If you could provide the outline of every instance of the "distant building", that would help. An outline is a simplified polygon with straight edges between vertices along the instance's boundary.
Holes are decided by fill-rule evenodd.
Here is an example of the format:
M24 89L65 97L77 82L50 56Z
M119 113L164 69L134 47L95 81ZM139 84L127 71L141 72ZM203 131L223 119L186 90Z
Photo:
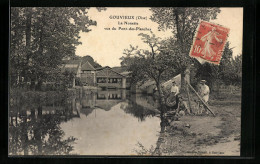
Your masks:
M97 86L101 87L101 88L105 87L103 88L126 88L126 76L123 75L114 71L109 67L107 66L108 67L97 68L96 71L96 82Z
M75 87L75 79L76 77L80 78L81 76L81 60L65 60L63 61L64 63L61 68L61 71L64 72L69 71L67 72L71 72L75 75L74 76L72 83L72 87Z
M66 70L74 73L76 78L78 76L81 82L84 86L95 86L103 88L123 88L125 89L129 84L127 81L127 74L121 74L115 71L111 68L107 66L105 67L95 68L87 61L86 63L82 64L81 60L70 60L66 62L62 68L62 71L66 71ZM75 87L75 79L74 77L73 87Z
M81 76L80 81L84 84L82 85L86 85L95 86L96 84L96 70L88 61L82 65L81 70Z

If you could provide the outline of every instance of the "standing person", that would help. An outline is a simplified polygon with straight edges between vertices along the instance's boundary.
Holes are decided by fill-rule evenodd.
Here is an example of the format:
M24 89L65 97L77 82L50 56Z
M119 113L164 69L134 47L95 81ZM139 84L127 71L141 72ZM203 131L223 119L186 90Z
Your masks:
M179 94L179 90L178 86L177 86L175 81L173 81L172 84L173 84L171 88L171 93L175 95L173 96L177 96Z
M209 95L210 91L208 86L204 83L206 83L206 80L202 80L200 81L199 90L199 94L202 98L205 103L207 104L209 99ZM204 105L203 105L198 102L199 103L198 105L199 109L198 113L201 114L203 110L204 112L205 110ZM205 112L208 114L208 111Z
M178 86L177 86L175 81L173 81L172 84L173 84L171 88L171 94L175 96L176 101L176 105L178 106L179 100L178 96L179 92L179 90Z
M201 80L200 84L202 84L200 86L199 93L202 98L203 99L205 103L207 103L209 99L209 95L210 91L208 86L204 83L206 83L206 80Z

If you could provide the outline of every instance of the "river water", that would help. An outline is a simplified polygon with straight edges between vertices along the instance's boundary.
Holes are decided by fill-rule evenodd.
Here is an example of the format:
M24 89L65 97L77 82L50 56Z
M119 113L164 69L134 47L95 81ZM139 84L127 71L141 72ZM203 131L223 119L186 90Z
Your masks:
M139 94L130 94L129 91L122 90L92 91L84 91L71 97L70 99L66 99L66 105L61 105L53 100L54 104L46 104L41 107L41 110L35 110L29 106L20 109L15 113L9 114L10 118L9 129L9 154L12 155L85 155L138 155L138 153L144 151L142 147L148 150L156 147L161 129L161 119L157 112L158 106L156 100L150 96Z

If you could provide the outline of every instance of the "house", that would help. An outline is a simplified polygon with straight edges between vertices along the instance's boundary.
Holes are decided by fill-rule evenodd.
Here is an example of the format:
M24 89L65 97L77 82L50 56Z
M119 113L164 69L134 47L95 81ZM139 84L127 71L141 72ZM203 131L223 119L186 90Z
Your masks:
M98 87L105 88L121 88L125 89L126 87L126 76L123 75L113 70L109 67L107 66L105 67L97 68L96 71L96 83Z
M106 67L94 68L91 64L91 63L87 61L86 61L83 65L81 60L70 60L66 61L63 62L65 62L63 66L62 67L62 71L64 72L66 71L73 72L75 76L79 78L81 83L85 86L94 86L104 88L109 88L113 89L117 88L121 88L125 89L125 88L129 87L130 84L128 80L128 72L120 73L107 66ZM75 87L75 77L73 80L73 85L71 86Z
M62 62L64 62L64 63L61 67L61 72L67 72L65 71L72 72L74 75L72 83L72 87L75 87L75 81L76 77L81 78L81 60L67 60Z
M96 70L88 61L82 65L80 75L81 73L81 77L80 80L83 84L84 85L96 86Z

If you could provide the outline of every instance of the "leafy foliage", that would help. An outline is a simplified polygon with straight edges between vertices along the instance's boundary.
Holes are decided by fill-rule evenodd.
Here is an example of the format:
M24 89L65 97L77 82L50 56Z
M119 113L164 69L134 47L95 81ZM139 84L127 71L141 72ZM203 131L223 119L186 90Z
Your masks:
M168 7L164 7L162 8L151 8L152 13L151 20L158 23L159 25L159 29L162 30L170 29L173 32L175 39L176 37L181 47L181 49L183 53L187 53L189 50L192 43L195 32L197 27L200 22L200 20L208 21L211 19L216 19L217 14L221 12L219 8L209 8L201 7L197 8L189 7L174 7L166 8Z
M102 67L100 64L95 61L94 60L91 56L87 55L82 57L81 56L82 61L82 65L88 61L94 68L97 68Z
M176 68L175 70L180 73L183 73L187 66L198 63L195 59L189 57L189 51L191 46L193 42L193 38L195 34L197 28L201 20L208 21L216 18L217 14L221 12L219 8L209 8L201 7L197 8L189 7L188 8L182 7L174 7L168 8L165 7L161 8L151 8L152 13L151 20L159 24L159 30L165 30L170 29L174 35L163 43L163 48L166 53L170 54L172 60Z
M228 41L225 46L220 65L215 65L208 63L206 63L202 65L197 65L197 73L195 76L199 79L203 79L207 80L210 86L213 87L215 86L217 89L221 84L228 85L241 85L242 79L242 55L237 55L234 59L233 57L233 53L232 48L229 47L230 43Z
M138 47L134 47L130 44L130 49L126 49L125 48L124 53L126 55L121 58L122 62L121 63L122 66L127 66L129 71L131 71L132 75L132 83L135 83L142 80L153 79L158 85L160 84L161 76L163 75L164 71L173 67L170 60L168 60L169 54L163 52L165 51L160 51L160 44L161 46L160 38L157 38L151 31L151 35L141 33L139 35L144 42L144 43L148 44L151 50L150 51L148 50L138 49Z
M25 8L15 7L11 9L11 28L10 71L14 78L21 76L26 78L25 81L44 81L49 73L55 71L61 65L63 57L71 56L75 56L75 49L77 45L81 44L79 41L80 36L79 35L80 31L84 32L88 32L90 31L89 27L97 24L88 17L88 8L78 7L79 8L67 7L60 7L62 8L52 7L48 8L42 7L31 7ZM97 9L102 11L102 8Z

